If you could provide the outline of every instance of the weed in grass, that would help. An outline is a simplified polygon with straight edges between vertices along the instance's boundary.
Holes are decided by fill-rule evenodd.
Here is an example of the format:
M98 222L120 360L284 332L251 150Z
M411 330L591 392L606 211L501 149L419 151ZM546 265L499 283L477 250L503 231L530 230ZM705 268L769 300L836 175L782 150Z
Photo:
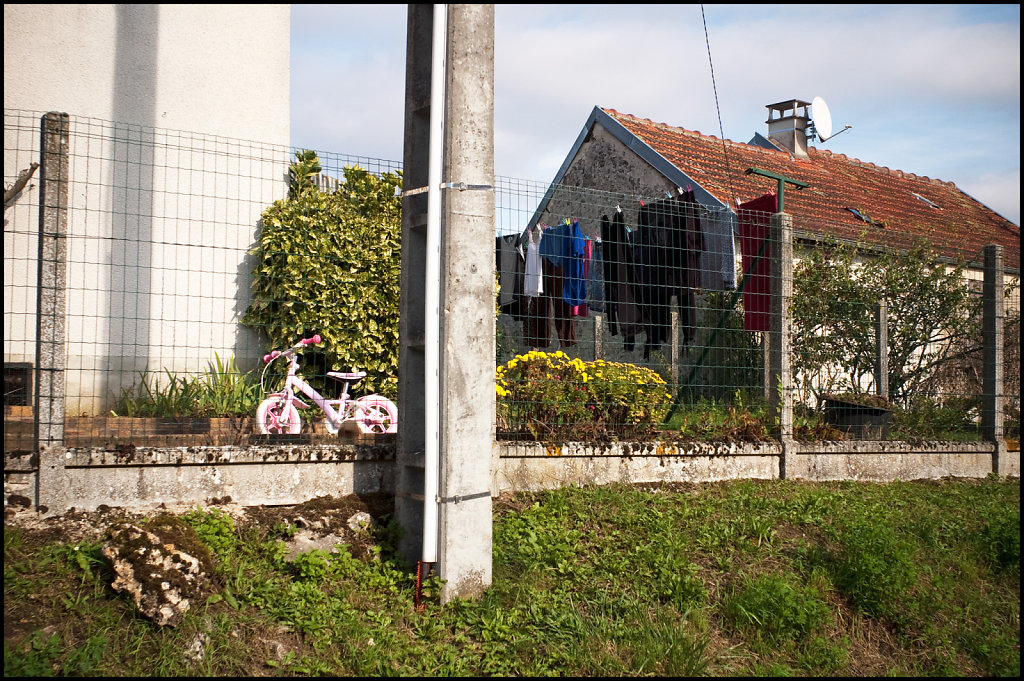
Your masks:
M994 506L985 510L984 523L977 538L982 554L996 569L1011 572L1019 578L1020 568L1020 509L1004 506Z
M756 677L792 677L796 676L795 672L789 665L778 662L769 662L764 664L758 663L751 666L750 675Z
M58 660L62 652L62 640L57 634L46 635L41 632L35 632L25 644L17 648L9 646L5 639L4 646L4 678L15 677L53 676L61 669Z
M684 613L681 619L676 615L660 610L655 613L653 622L648 622L637 628L634 636L630 639L633 649L632 663L630 673L640 676L649 675L680 677L704 676L709 663L707 654L709 641L706 635L694 635L688 632L683 624L688 613Z
M826 562L837 588L847 596L855 607L870 615L896 619L903 605L912 597L911 589L919 581L913 546L898 537L891 525L883 518L861 515L853 515L843 520L838 530L840 547Z
M219 509L213 508L205 511L197 508L181 516L182 521L193 528L200 539L216 556L226 557L233 553L237 545L238 539L235 532L234 522L229 514Z
M62 674L70 676L87 676L91 674L106 653L109 642L105 634L101 633L87 638L82 645L70 653L62 665Z
M328 576L332 561L329 552L321 549L313 549L297 555L288 565L290 571L298 580L316 583L320 583Z
M795 657L795 662L798 667L807 671L821 675L831 675L847 666L850 662L849 637L844 635L838 640L832 641L823 636L814 636L798 647Z
M830 610L816 587L800 585L791 575L766 574L753 577L744 577L738 588L724 600L724 613L726 620L738 631L763 637L772 642L800 640L827 622L830 615Z

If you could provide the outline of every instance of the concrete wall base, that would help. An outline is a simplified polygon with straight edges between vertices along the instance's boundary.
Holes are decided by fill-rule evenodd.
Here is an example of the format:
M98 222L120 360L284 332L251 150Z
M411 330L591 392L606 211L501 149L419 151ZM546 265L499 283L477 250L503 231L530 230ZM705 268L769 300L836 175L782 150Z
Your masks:
M291 505L322 496L396 492L394 445L379 445L305 445L283 446L142 448L118 450L54 448L40 459L42 471L31 457L7 460L4 473L5 507L32 505L43 513L96 510L101 505L136 509L231 502L242 505ZM491 458L491 493L544 490L570 486L672 482L711 482L746 479L779 479L782 449L779 443L572 443L558 444L495 442ZM814 481L856 480L881 482L952 477L984 478L998 469L1000 477L1020 477L1020 451L1007 451L1005 444L941 442L921 443L848 441L842 442L794 443L785 454L788 479Z

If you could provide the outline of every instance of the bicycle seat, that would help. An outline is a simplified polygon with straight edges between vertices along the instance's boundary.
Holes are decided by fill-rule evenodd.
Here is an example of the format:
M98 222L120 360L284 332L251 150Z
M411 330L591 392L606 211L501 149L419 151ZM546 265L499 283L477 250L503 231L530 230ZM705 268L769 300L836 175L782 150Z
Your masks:
M327 376L329 376L339 380L349 381L358 380L366 376L366 372L355 372L351 373L335 372L327 372Z

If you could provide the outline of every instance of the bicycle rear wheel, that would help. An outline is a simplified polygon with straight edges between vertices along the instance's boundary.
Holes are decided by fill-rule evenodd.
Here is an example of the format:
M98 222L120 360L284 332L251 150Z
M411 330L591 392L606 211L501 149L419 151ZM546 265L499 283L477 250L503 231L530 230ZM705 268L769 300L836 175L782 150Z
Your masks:
M359 398L356 402L356 421L361 433L397 433L397 423L398 413L397 406L389 399L381 395L374 394Z
M301 430L302 424L298 411L293 404L286 404L283 397L277 396L267 398L259 405L256 415L257 426L262 434L298 434Z

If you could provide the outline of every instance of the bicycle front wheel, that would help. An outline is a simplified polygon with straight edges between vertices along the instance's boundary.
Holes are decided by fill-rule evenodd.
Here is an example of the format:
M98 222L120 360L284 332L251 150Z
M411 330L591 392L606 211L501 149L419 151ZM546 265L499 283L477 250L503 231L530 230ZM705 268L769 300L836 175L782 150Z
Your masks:
M283 397L278 396L265 399L258 407L256 416L257 426L262 434L298 434L301 430L302 424L298 411L293 404L285 402Z

